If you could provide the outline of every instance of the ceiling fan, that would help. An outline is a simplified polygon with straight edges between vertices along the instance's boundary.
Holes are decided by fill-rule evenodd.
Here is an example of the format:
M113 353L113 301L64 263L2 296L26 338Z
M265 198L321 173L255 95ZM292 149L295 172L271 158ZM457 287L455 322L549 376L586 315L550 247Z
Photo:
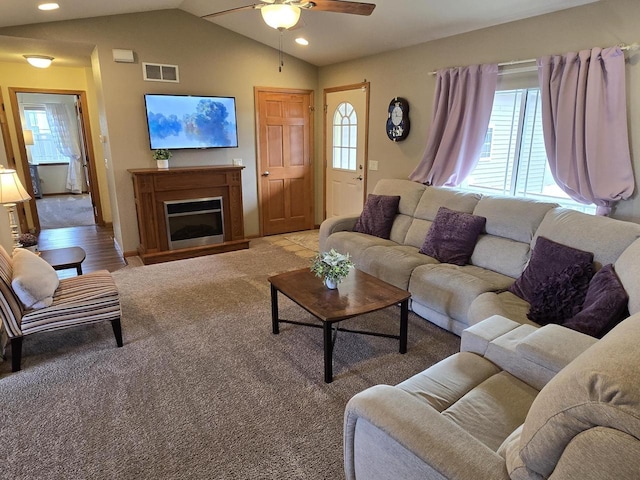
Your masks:
M262 3L253 4L204 15L202 18L211 18L235 12L252 9L260 9L263 19L268 26L281 31L288 29L296 25L300 17L301 9L361 15L370 16L376 5L370 3L336 0L315 0L311 1L303 0L261 0Z

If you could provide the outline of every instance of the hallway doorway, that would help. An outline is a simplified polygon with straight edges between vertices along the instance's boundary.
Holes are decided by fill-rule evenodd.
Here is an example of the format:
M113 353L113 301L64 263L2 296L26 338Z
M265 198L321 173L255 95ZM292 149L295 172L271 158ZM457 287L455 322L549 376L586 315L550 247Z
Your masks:
M90 131L88 115L86 111L86 95L83 91L45 90L10 88L10 92L14 117L19 135L19 145L23 152L23 170L26 183L32 187L34 199L29 204L35 230L104 224L95 172L95 162L92 145L86 133Z

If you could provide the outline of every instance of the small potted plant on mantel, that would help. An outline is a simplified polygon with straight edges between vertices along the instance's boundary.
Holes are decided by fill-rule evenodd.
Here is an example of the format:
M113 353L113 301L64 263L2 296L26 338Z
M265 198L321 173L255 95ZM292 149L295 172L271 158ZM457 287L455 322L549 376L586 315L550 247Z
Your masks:
M18 236L18 246L29 250L35 253L38 251L38 238L34 234L30 233L23 233Z
M325 284L329 289L335 289L340 282L349 274L350 269L355 265L351 262L349 254L342 254L333 249L328 252L320 252L313 258L312 262L311 271L318 277L322 277Z
M156 149L153 154L153 158L157 161L157 169L168 169L169 167L168 161L172 156L171 150L166 149Z

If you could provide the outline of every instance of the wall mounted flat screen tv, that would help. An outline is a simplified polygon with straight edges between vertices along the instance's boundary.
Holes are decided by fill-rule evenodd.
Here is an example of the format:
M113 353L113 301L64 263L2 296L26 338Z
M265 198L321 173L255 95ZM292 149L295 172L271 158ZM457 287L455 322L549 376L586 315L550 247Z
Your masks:
M193 149L238 147L235 101L233 97L198 96L154 94L145 94L145 100L147 123L151 149Z

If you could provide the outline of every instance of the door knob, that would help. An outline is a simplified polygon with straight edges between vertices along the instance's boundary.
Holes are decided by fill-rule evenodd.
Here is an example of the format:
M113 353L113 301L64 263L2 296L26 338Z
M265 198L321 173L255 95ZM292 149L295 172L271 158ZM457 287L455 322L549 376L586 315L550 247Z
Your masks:
M358 175L360 176L354 177L354 179L362 181L363 179L362 175Z
M267 177L265 176L269 176L270 172L268 171L264 171L262 174L262 176Z

